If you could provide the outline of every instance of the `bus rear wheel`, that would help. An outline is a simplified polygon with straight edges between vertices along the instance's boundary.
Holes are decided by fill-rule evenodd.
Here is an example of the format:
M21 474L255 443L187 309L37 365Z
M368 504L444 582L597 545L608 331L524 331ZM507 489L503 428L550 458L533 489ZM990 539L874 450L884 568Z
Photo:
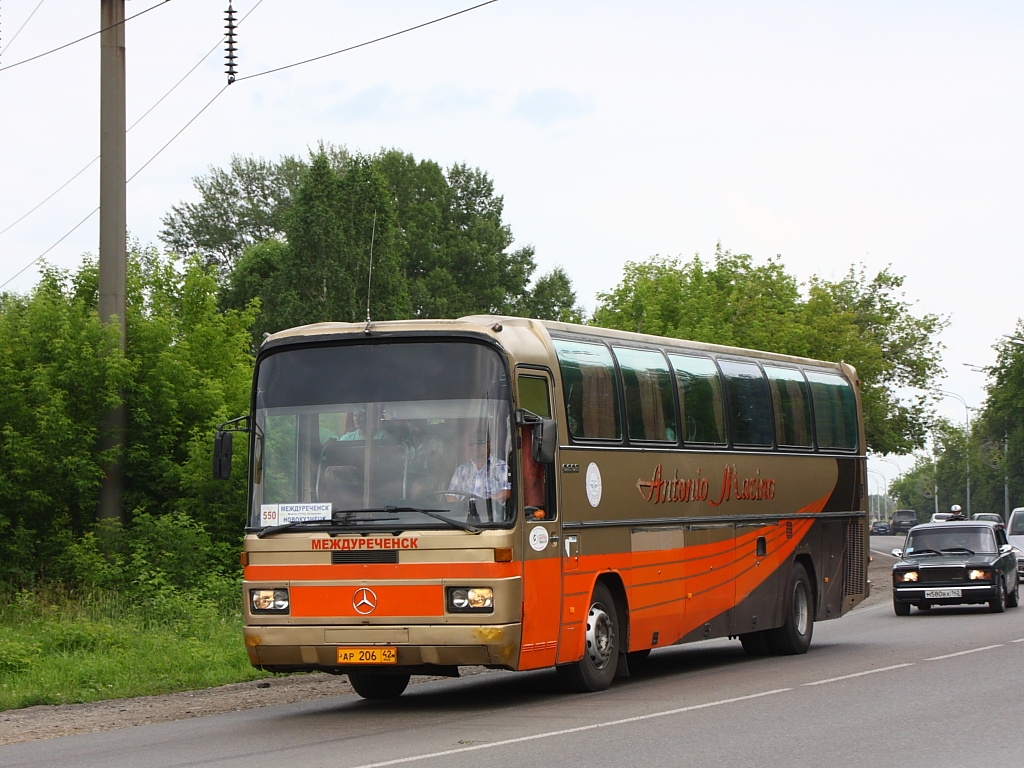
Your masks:
M813 632L814 612L813 590L805 568L801 563L794 563L788 588L785 609L785 620L782 626L771 631L769 639L772 650L778 655L794 655L806 653L810 645Z
M411 674L381 674L369 672L348 672L348 679L356 693L364 699L386 699L397 698L404 692L410 680Z
M592 596L586 624L586 646L583 658L574 663L557 667L557 672L564 686L572 692L594 692L607 689L611 685L616 673L619 654L619 623L613 598L609 590L602 582L597 582Z

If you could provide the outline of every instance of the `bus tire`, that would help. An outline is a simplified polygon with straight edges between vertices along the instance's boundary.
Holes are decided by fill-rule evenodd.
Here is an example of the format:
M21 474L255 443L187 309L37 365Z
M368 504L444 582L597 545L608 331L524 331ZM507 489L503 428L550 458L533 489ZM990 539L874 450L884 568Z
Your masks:
M748 656L759 657L771 655L772 651L769 634L770 630L762 630L741 634L739 637L743 650Z
M586 645L583 658L577 662L556 667L557 672L565 688L572 692L594 692L608 689L616 674L620 647L619 624L615 604L610 591L602 582L597 582L591 599L586 624Z
M348 679L356 693L364 699L390 699L399 697L405 690L410 680L411 674L381 674L370 672L348 672Z
M774 653L781 655L794 655L806 653L810 645L813 632L814 612L813 590L805 568L801 563L794 563L786 595L784 619L783 625L770 631L769 642Z

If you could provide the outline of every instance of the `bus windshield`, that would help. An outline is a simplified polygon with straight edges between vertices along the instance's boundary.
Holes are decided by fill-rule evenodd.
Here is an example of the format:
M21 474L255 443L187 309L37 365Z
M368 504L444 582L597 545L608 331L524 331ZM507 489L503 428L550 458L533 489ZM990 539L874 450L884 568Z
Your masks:
M256 371L255 443L253 500L249 521L250 529L311 527L353 531L446 528L470 530L511 525L512 463L508 376L501 356L491 347L468 341L407 341L386 343L368 342L285 348L262 356Z

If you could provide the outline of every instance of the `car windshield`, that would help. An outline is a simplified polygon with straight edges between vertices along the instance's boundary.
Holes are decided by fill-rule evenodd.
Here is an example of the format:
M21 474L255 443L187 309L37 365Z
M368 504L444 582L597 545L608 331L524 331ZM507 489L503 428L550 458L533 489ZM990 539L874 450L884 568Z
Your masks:
M951 552L956 553L969 552L977 554L992 554L996 552L996 542L991 530L985 528L966 527L930 528L914 531L909 534L905 549L905 555Z
M411 528L458 528L465 530L510 524L505 512L514 483L510 468L511 437L507 377L502 360L493 348L467 341L364 343L285 348L261 358L256 375L256 441L249 529L275 529L281 526L338 530L395 530Z
M1008 533L1012 535L1024 535L1024 514L1017 513L1012 515Z

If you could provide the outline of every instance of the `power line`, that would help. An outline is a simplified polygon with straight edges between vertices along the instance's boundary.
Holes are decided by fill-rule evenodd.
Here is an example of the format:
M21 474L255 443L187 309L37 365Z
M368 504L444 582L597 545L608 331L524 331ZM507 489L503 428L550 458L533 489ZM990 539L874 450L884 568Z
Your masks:
M204 106L176 133L169 140L126 180L126 183L130 182L146 167L158 156L200 116L218 98L222 95L227 88L229 84L225 84L214 96L208 103Z
M10 278L0 285L0 289L2 289L32 266L44 258L47 254L61 243L90 218L99 211L99 207L97 206L81 220L68 231L45 251L33 260L27 264Z
M0 72L2 72L57 52L102 33L110 27L101 29L80 38L67 43L58 47L23 60L0 68ZM126 22L139 17L170 1L171 0L161 0L158 4L144 10L132 16L126 18L118 24L126 23ZM119 26L117 24L111 26Z
M427 22L368 41L345 48L334 52L286 65L248 76L237 78L233 82L241 81L299 66L364 47L437 23L480 8L498 1L499 0L488 0L482 3Z
M6 52L17 38L21 32L39 9L45 0L39 0L39 2L15 33L5 47L4 45L3 51Z
M219 49L224 40L223 36L214 46L159 99L128 128L129 132L135 127L194 72L209 56ZM91 167L99 159L98 155L52 193L31 209L0 231L1 236L36 211ZM100 209L96 208L38 256L0 285L2 289L42 259L96 213ZM224 92L226 85L194 116L132 175L125 181L128 183L159 155ZM261 5L264 0L259 0L238 23L239 25Z
M127 179L126 183L131 181L175 140L204 112L220 97L231 83L253 78L291 68L370 45L449 19L494 3L499 0L488 0L482 3L424 23L331 53L233 80L222 88L177 132L155 153ZM37 263L99 210L98 206L45 251L26 265L9 279L0 285L2 289L32 266ZM96 158L45 200L0 233L5 232L46 202L95 162ZM175 88L210 55L224 41L224 36L219 43L195 65L171 90ZM259 1L239 22L240 25L263 1ZM132 127L138 124L156 105L155 103ZM152 7L129 18L134 18L159 6ZM161 5L170 0L162 0ZM167 97L168 93L160 101Z

